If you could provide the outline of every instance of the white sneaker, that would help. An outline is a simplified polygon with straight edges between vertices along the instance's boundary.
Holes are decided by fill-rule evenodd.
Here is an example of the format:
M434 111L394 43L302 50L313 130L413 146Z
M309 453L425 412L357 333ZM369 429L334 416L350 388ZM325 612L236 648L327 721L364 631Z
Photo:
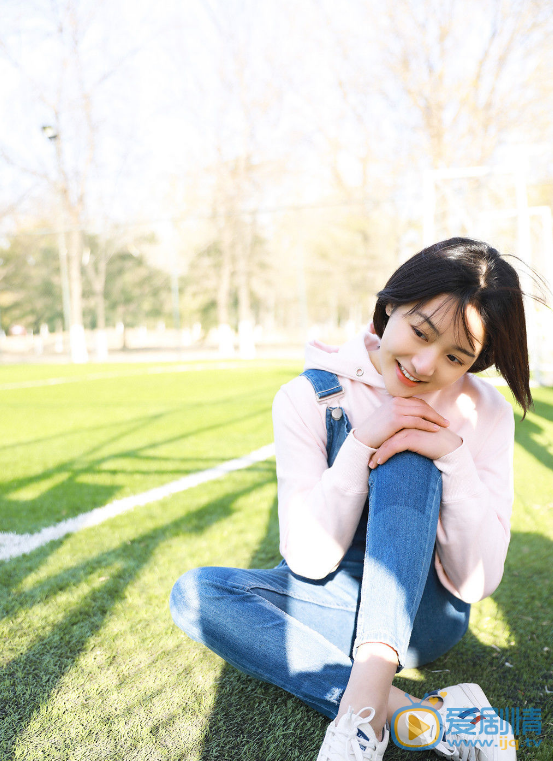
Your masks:
M324 740L316 761L380 761L383 757L389 741L389 731L386 725L384 729L382 741L377 740L375 733L369 722L375 715L374 709L369 707L361 709L358 714L354 714L350 706L347 713L343 715L337 726L333 720L327 729ZM366 711L370 711L367 716L359 715Z
M441 697L444 705L437 709L442 716L444 731L441 742L433 749L439 756L454 761L516 761L516 743L511 726L506 721L500 723L498 715L497 725L502 734L479 733L480 721L490 720L490 715L494 721L491 706L480 686L472 683L464 683L428 693L427 697ZM460 732L448 732L448 726L451 727L452 717L447 715L447 708L455 709L453 714L460 717ZM475 730L462 731L462 723L472 725ZM488 709L482 715L482 708Z

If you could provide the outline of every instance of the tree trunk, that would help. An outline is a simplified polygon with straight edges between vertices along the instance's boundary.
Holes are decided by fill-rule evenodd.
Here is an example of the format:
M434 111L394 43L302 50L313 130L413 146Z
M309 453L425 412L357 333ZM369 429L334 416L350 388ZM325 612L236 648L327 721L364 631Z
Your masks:
M95 340L97 361L105 361L108 357L108 349L105 318L105 287L108 257L107 253L105 240L101 239L97 257L92 257L87 265L88 275L91 282L94 293L94 297L96 317Z
M108 357L108 347L105 320L105 308L104 289L103 285L105 282L105 262L104 265L104 278L101 289L95 290L96 312L96 328L95 332L96 354L97 361L105 361Z
M239 320L239 353L241 358L250 359L255 357L254 328L251 311L251 307L249 273L253 238L253 222L245 222L241 228L237 246L237 276Z
M106 325L105 322L105 303L103 290L95 292L96 310L96 328L100 330L105 330Z
M221 228L220 240L221 242L221 267L217 292L218 336L219 354L223 356L230 356L234 354L234 348L232 330L229 323L232 255L232 232L230 227L231 221L227 218L223 218Z
M72 227L67 236L68 246L68 263L70 294L71 320L70 340L72 361L76 363L83 363L88 361L88 355L83 325L82 302L82 233L75 215L71 216Z

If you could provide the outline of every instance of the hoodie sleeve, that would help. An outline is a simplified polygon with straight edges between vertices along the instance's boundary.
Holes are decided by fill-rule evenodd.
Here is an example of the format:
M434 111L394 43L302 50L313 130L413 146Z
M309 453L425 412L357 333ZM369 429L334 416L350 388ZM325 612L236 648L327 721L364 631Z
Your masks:
M278 484L278 501L280 532L280 551L293 572L308 578L322 579L337 567L350 545L360 518L368 492L369 458L375 450L359 442L351 431L342 446L332 467L328 467L326 449L326 436L325 407L318 404L309 381L300 376L281 388L275 398L273 405L273 418Z
M484 442L474 458L465 442L454 451L434 461L442 474L443 493L436 542L436 570L443 585L457 597L468 603L476 602L493 593L501 581L510 535L510 518L514 496L513 473L514 422L512 407L503 398L496 421L487 419L480 434Z

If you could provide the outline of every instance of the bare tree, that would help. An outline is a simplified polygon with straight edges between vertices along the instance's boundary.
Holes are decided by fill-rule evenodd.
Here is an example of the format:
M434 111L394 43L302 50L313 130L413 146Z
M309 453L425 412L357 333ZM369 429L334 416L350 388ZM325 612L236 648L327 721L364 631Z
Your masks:
M101 184L99 180L106 163L100 149L106 134L112 140L116 138L117 126L109 121L109 111L102 99L111 79L122 70L140 48L118 43L118 50L113 54L105 40L104 12L107 5L101 1L96 3L67 0L63 3L37 4L28 16L20 14L12 21L11 35L6 28L0 42L0 54L15 70L30 102L29 114L40 115L43 133L53 148L52 156L46 157L5 145L0 145L0 157L21 175L47 186L55 198L59 211L52 224L60 231L59 240L62 283L64 279L65 259L67 268L71 355L75 362L87 361L87 352L83 324L82 273L84 230L92 225L95 212L90 196L95 196L95 206L99 207L98 194L111 195L107 174L113 176L113 170L109 169ZM42 52L44 63L42 68L36 67L36 51Z
M261 247L255 245L255 210L262 204L266 193L267 167L271 161L271 154L261 136L279 103L281 82L266 59L266 51L259 49L258 21L263 12L258 4L248 3L238 9L218 0L204 0L198 4L202 11L203 25L207 20L209 31L206 42L210 47L210 72L205 75L207 81L211 74L208 97L201 83L197 83L197 110L193 113L203 140L208 135L209 160L203 170L212 178L212 193L210 204L213 214L212 242L203 247L218 264L214 277L221 353L228 354L233 351L234 329L238 329L239 352L242 357L253 356L254 315L252 309L252 277L257 265L255 259ZM177 58L181 67L188 65L187 47L183 46L179 31ZM231 303L235 298L237 302L237 324L232 324ZM260 57L258 66L251 66L252 56Z
M348 39L333 29L336 47L345 63L338 71L337 80L345 102L359 125L372 121L372 136L385 146L383 130L394 130L396 151L404 157L406 146L417 164L429 159L434 168L462 163L484 163L502 141L516 139L523 131L526 136L543 135L547 127L543 88L539 87L540 73L551 64L550 41L553 23L549 4L541 0L405 0L383 4L366 0L362 6L365 15L356 35ZM547 96L551 101L553 90L550 84ZM374 53L367 59L366 49Z

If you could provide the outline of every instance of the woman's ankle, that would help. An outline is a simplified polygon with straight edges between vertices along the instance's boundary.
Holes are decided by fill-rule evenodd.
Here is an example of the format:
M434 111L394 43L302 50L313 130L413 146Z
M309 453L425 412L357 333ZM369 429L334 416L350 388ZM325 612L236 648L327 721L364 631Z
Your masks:
M393 679L395 675L398 661L396 650L383 643L364 643L358 647L348 683L341 700L336 720L336 724L350 707L355 714L368 715L363 713L363 709L370 708L374 710L374 714L369 723L373 728L378 739L382 738L382 731L387 719L389 695Z
M387 718L387 713L386 706L377 710L370 706L375 712L369 722L375 733L376 738L380 741L383 739L383 733ZM351 703L356 703L355 699L347 700L348 705L341 703L338 713L335 719L335 723L337 726L343 715L345 715L350 708L355 715L359 714L363 717L368 717L370 714L368 705L364 705L360 708L356 708Z
M408 708L416 705L427 706L438 710L443 704L443 700L438 697L433 697L429 699L422 700L394 686L390 688L387 717L388 721L391 722L392 716L398 711L404 708Z

